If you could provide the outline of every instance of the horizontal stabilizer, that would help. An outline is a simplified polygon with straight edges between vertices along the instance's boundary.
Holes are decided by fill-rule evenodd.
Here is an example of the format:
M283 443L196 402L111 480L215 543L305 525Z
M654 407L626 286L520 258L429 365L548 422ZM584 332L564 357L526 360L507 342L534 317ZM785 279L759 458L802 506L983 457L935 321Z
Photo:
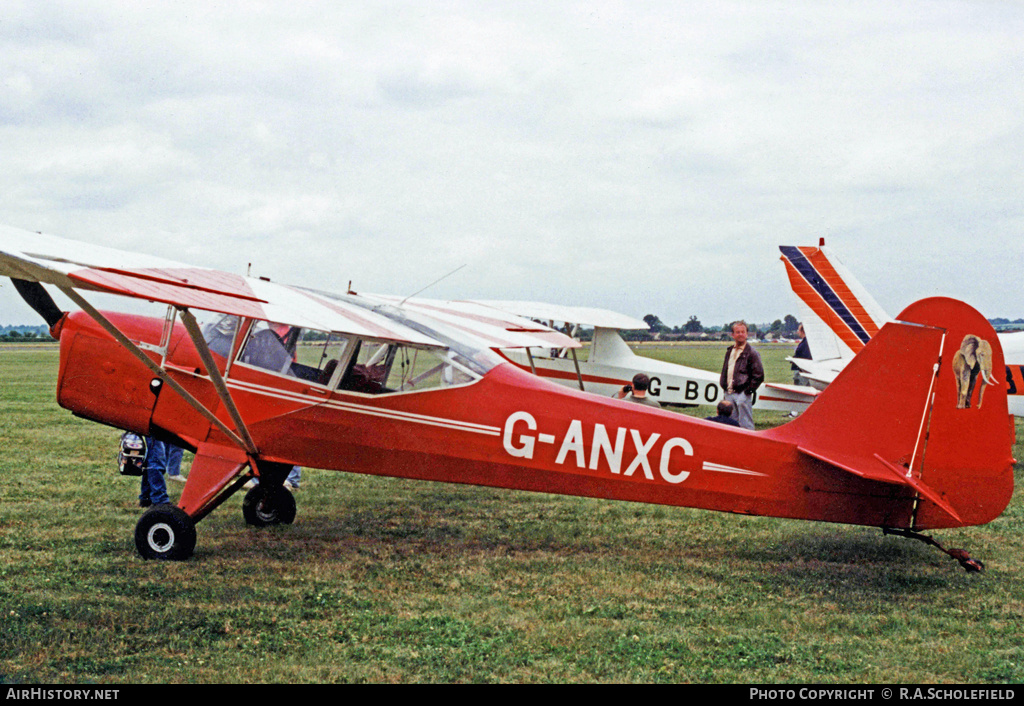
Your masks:
M872 454L878 462L878 466L863 466L857 467L802 447L797 447L800 452L826 463L835 468L862 478L892 485L900 485L909 487L944 511L960 525L963 521L952 506L947 502L936 492L920 480L906 474L906 469L902 469L888 462L877 454Z
M763 388L786 392L793 395L805 397L809 403L821 392L813 387L780 383L765 383Z

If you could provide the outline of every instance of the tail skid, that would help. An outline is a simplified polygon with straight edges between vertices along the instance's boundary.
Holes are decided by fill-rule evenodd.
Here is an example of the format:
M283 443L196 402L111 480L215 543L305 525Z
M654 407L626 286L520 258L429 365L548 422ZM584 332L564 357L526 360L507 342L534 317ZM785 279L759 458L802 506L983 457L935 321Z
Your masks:
M984 563L979 560L972 558L965 550L957 548L945 548L938 542L931 537L913 531L888 528L884 528L883 533L887 535L893 535L911 539L915 539L936 547L941 551L959 562L962 567L970 573L980 572L984 570Z

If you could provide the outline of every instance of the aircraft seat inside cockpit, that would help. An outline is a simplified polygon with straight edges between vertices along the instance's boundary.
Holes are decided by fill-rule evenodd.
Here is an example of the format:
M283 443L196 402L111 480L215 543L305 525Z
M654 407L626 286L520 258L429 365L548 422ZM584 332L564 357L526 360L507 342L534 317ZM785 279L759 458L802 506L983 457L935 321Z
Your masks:
M320 371L319 376L318 383L322 385L328 385L337 367L338 363L338 359L331 359L325 364L323 369Z
M375 365L369 366L362 364L354 364L346 374L338 388L340 389L371 394L378 394L383 391L383 385L387 372L386 365Z

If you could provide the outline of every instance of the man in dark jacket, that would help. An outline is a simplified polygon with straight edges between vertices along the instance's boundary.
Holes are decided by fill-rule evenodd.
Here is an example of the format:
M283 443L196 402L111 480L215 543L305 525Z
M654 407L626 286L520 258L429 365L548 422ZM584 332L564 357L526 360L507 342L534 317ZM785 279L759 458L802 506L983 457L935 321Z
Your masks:
M753 347L747 343L747 325L742 321L736 321L731 327L734 344L727 349L720 379L720 383L725 394L723 399L731 401L734 407L733 415L742 428L754 430L752 408L754 393L764 380L763 366L759 355Z
M717 416L706 417L707 420L732 426L739 426L738 422L733 416L734 406L730 401L723 399L717 404Z
M798 359L812 359L803 324L801 323L798 328L797 335L800 341L792 357ZM801 368L795 363L791 363L791 369L793 372L793 381L795 385L808 385L809 382L802 374Z

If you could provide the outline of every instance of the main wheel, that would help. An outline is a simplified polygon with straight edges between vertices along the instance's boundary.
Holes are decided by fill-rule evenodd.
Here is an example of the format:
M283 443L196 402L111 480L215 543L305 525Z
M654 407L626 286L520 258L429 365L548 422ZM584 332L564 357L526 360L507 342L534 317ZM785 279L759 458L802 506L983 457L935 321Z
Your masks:
M296 514L296 502L291 492L279 487L273 488L262 484L255 487L248 492L243 500L242 508L244 517L247 524L257 526L266 526L278 524L290 524L294 521Z
M186 560L192 556L196 542L195 524L189 515L175 505L163 504L152 507L143 514L136 525L135 534L136 547L143 559L176 560Z

